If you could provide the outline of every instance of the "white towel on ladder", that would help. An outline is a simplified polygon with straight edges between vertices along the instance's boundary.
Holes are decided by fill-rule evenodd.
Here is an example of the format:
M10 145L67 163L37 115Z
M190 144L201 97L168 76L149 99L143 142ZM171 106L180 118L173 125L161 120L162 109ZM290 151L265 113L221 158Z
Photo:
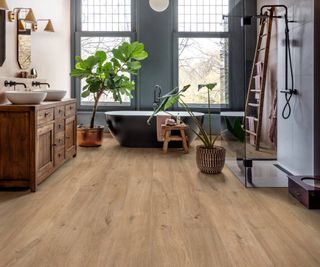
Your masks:
M261 90L261 86L262 76L259 75L254 77L255 81L255 90ZM255 97L258 103L259 103L260 99L260 92L256 92Z
M249 127L249 131L253 133L255 133L255 118L253 117L248 117ZM250 143L251 145L255 145L256 137L254 135L250 134Z

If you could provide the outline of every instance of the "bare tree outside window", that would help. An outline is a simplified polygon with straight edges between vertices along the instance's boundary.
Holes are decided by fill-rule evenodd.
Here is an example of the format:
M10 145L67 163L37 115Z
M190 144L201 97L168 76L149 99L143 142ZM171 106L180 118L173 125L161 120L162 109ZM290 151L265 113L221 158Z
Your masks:
M200 105L205 105L207 102L207 93L198 90L199 85L210 83L217 83L214 93L211 95L213 104L226 105L229 103L229 65L229 52L228 23L223 21L223 14L228 14L229 8L229 0L178 0L178 67L179 87L183 87L184 85L191 84L191 88L186 92L184 101L189 104Z
M97 50L110 51L124 42L130 42L130 37L132 25L131 17L132 9L131 0L81 0L81 26L82 36L80 37L81 57L84 58L94 55ZM113 99L112 95L104 95L101 99L101 103L115 103L112 105L118 105ZM92 95L80 101L82 105L93 105ZM125 104L130 104L130 98L124 95L122 99ZM81 88L85 85L85 81L82 81ZM113 33L118 33L116 38ZM99 32L96 37L95 32Z
M112 49L118 46L124 42L130 42L130 38L126 37L82 37L81 40L81 57L84 58L91 56L91 55L95 54L96 51L101 50L106 51L110 55ZM114 102L112 95L105 95L101 97L101 103L105 102L109 103L110 102ZM91 104L94 100L91 95L90 96L86 98L82 98L82 104ZM122 99L124 103L130 103L130 98L127 96L123 96ZM85 82L83 79L81 87L83 88L85 86Z
M215 89L215 93L212 94L212 102L216 104L228 104L228 90L225 89L228 87L228 73L227 54L228 40L223 38L179 38L179 82L180 86L191 84L191 88L185 93L185 102L191 104L200 104L207 103L207 93L204 91L198 91L198 85L204 84L212 82L217 82L217 85Z

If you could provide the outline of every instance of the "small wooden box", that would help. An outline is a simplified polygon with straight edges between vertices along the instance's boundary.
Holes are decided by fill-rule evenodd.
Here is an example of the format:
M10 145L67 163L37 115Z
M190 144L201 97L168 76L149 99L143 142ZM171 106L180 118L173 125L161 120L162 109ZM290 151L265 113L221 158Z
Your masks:
M316 177L296 176L289 176L289 181L288 185L289 189L289 193L309 209L320 209L320 188L308 184L304 182L308 179L314 179L320 186L320 177Z

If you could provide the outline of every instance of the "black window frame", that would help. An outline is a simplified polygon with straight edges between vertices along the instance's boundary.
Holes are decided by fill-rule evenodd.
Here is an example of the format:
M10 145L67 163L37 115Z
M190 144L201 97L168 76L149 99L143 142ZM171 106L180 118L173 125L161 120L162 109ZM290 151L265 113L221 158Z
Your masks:
M129 37L131 42L137 40L136 23L137 23L136 16L136 0L131 0L131 31L82 31L82 23L81 19L82 13L81 6L82 8L81 0L72 0L71 5L71 20L72 40L71 63L71 67L73 68L75 64L75 56L81 54L81 37ZM136 87L133 93L133 97L129 103L125 103L109 102L100 103L98 107L98 112L102 112L109 111L117 109L118 110L134 110L136 107L138 93L137 78L133 78L136 82ZM72 91L71 96L77 99L78 111L92 111L92 105L88 104L83 104L81 100L81 81L78 79L72 78Z
M191 32L185 32L179 31L179 12L178 10L179 0L175 0L174 3L174 15L173 38L173 87L175 88L179 86L179 55L178 57L179 49L179 38L224 38L228 39L228 53L229 51L228 62L229 66L228 71L228 92L229 98L227 104L212 104L210 109L214 112L218 113L222 111L229 110L232 105L232 100L230 92L231 86L230 81L231 47L231 40L230 25L228 25L228 31L222 32L207 32L203 31L195 32L189 31ZM208 111L208 106L205 104L188 104L188 105L193 111L204 112ZM183 110L183 107L176 105L174 109L177 110ZM229 12L230 10L230 2L229 0Z

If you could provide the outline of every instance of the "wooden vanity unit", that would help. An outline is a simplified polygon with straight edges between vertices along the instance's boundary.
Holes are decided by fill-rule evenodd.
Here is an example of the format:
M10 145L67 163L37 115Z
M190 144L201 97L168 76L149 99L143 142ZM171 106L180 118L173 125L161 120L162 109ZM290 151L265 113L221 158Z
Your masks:
M76 156L77 149L76 130L77 126L76 115L76 100L65 100L57 102L45 102L39 105L0 105L0 188L29 188L34 192L37 190L37 186L68 160Z

